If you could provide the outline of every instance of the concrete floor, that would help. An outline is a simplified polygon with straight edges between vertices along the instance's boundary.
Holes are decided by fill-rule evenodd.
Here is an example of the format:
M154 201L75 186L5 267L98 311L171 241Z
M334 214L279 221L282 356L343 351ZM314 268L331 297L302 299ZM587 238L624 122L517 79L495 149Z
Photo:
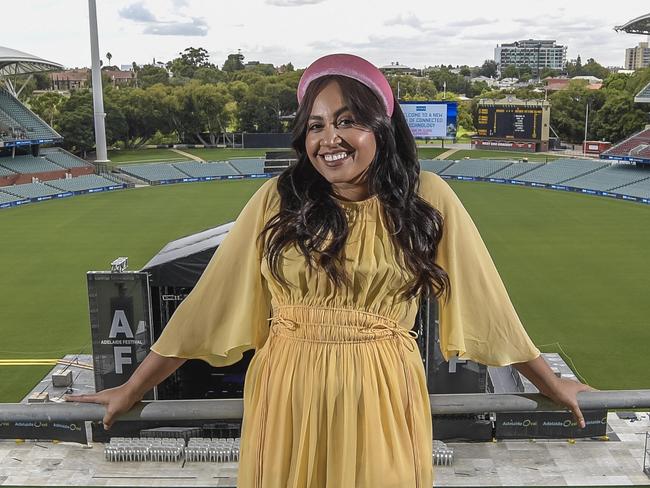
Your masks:
M645 435L650 429L650 415L638 412L636 421L621 419L616 413L610 413L607 420L613 432L609 440L547 441L504 441L485 443L447 443L454 451L454 465L435 468L437 486L532 486L623 485L650 485L650 477L643 473L643 463ZM237 463L198 463L108 462L103 459L103 444L96 443L90 446L68 443L0 441L0 485L133 486L203 486L236 487Z

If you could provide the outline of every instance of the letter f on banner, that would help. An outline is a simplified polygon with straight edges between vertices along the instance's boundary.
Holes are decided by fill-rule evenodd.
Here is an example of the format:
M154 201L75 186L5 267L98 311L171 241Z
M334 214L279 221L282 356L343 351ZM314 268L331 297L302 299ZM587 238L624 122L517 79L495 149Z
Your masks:
M131 347L127 346L117 346L113 348L114 354L115 374L123 374L123 365L132 365L131 352Z

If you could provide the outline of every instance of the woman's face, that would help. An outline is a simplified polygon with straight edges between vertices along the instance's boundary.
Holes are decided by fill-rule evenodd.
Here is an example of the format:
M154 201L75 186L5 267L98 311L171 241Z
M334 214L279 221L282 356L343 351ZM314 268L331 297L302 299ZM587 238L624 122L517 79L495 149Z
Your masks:
M337 195L349 200L360 200L368 197L366 173L376 154L376 141L374 133L370 129L357 124L354 116L345 103L338 83L332 81L324 87L316 97L308 120L305 144L307 154L313 166L332 186Z

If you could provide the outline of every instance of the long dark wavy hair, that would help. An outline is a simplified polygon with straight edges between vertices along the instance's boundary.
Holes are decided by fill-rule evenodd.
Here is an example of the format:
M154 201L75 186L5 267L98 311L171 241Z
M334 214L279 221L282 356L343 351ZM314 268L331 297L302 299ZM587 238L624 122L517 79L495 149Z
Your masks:
M313 166L308 157L305 145L308 121L315 98L326 85L335 80L339 84L345 104L353 114L356 124L372 130L376 139L376 154L366 174L370 195L377 194L382 206L383 215L395 248L403 254L407 270L412 278L400 291L404 300L418 296L448 299L451 291L448 274L434 262L443 230L442 214L417 195L420 167L415 143L399 105L395 104L393 115L389 118L381 101L372 91L360 82L346 76L330 75L318 78L310 83L295 118L292 145L297 154L297 161L278 176L278 191L281 199L279 212L269 220L258 238L264 237L264 252L274 278L288 286L292 286L279 272L282 251L294 243L305 257L309 268L320 266L336 286L349 285L350 281L343 267L342 255L349 232L346 215L340 204L334 199L331 185Z

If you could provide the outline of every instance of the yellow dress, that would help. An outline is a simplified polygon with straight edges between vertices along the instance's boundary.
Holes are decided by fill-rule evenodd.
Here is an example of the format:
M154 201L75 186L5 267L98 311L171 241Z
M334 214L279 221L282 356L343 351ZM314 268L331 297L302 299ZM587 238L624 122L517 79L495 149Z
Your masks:
M380 200L375 196L360 202L340 202L349 218L350 232L345 251L345 266L353 285L337 291L321 269L310 270L295 247L285 252L280 270L293 287L284 286L272 277L255 237L279 207L276 177L265 182L246 205L190 295L181 304L151 349L160 355L202 359L217 367L239 361L243 350L256 349L246 376L244 392L244 414L238 484L239 488L378 488L431 487L433 483L431 414L422 361L411 331L418 307L418 300L400 301L396 293L404 283L403 261L398 258L382 217ZM540 354L523 329L502 282L471 218L446 182L434 173L421 173L419 194L444 214L445 226L437 260L450 276L452 299L440 308L441 348L446 358L457 355L495 366L531 360Z

